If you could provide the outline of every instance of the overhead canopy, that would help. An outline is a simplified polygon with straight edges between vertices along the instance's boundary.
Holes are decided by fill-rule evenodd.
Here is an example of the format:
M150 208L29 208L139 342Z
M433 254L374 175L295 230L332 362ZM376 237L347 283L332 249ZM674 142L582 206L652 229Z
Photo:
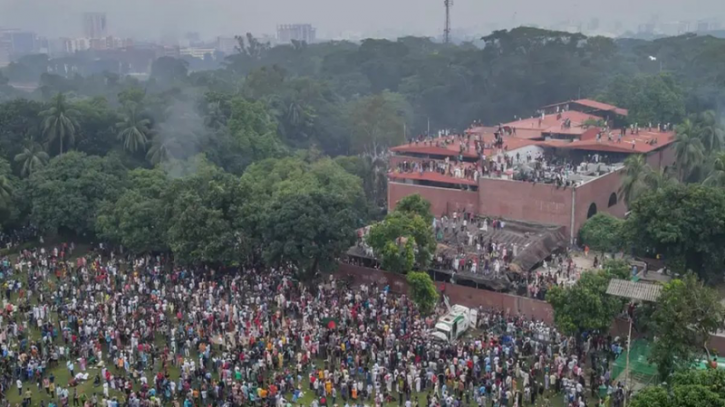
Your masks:
M619 297L635 300L652 302L656 302L661 292L662 286L655 284L640 283L627 280L617 279L613 279L610 281L606 292L611 295Z

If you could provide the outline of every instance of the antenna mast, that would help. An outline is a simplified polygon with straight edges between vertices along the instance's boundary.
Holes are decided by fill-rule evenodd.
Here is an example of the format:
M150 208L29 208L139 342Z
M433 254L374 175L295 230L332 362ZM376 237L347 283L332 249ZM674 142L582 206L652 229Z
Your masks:
M450 15L450 8L451 8L453 4L453 0L444 0L445 10L445 19L444 38L444 42L446 43L450 43L451 24Z

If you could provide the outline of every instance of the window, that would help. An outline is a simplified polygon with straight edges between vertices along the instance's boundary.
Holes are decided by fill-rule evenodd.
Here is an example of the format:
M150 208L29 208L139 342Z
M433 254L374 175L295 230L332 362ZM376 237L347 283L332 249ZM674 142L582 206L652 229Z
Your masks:
M608 207L610 207L615 206L617 203L617 196L615 192L614 192L609 196Z
M588 219L597 214L597 207L595 203L592 203L588 209L587 218Z

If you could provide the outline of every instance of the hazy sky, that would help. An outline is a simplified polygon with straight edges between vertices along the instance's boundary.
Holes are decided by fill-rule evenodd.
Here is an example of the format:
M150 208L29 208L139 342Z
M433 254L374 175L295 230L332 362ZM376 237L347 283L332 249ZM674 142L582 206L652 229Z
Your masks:
M81 32L81 13L85 11L107 12L109 32L116 35L152 38L165 34L181 34L195 30L206 38L247 32L273 34L277 24L294 23L312 23L322 35L333 35L345 32L358 32L373 36L384 31L429 35L436 35L443 29L443 0L0 0L0 27L30 29L47 36L78 36ZM630 27L656 19L661 22L710 18L725 20L725 0L455 0L451 19L455 28L474 30L486 24L497 23L501 29L528 23L547 25L569 20L587 22L596 16L605 27L618 20Z

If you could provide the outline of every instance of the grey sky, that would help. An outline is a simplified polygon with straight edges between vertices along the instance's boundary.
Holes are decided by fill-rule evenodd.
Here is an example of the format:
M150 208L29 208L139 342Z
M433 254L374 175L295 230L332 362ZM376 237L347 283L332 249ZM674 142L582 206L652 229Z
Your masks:
M107 13L110 34L126 36L156 38L163 34L181 34L191 31L199 31L205 39L218 35L229 35L251 31L256 34L273 33L277 24L292 23L313 23L322 34L333 35L345 32L359 32L373 36L388 32L434 35L441 31L443 24L443 0L0 0L0 27L32 29L42 35L55 36L73 36L81 34L80 14L85 11L102 11ZM725 20L725 0L504 0L454 0L452 19L455 28L474 30L495 22L501 29L528 23L547 25L569 20L585 22L596 16L604 26L618 20L627 26L633 27L656 18L661 22L712 18Z

